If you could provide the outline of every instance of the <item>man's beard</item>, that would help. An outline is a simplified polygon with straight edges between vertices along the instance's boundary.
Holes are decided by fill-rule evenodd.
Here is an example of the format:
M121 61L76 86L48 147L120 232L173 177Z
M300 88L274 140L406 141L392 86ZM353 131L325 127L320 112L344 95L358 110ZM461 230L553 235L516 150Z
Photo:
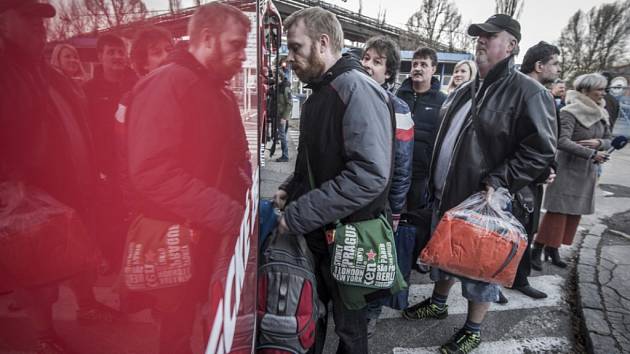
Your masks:
M216 45L216 49L213 54L208 61L209 65L208 67L214 68L214 74L219 77L223 80L228 81L232 79L242 68L242 62L239 60L228 60L229 54L224 52L220 41L217 41Z
M488 59L487 54L485 50L477 50L475 54L475 63L478 65L483 65L487 63L488 61Z
M540 81L541 84L543 85L547 85L553 83L557 77L542 77Z
M309 83L317 79L322 75L325 68L325 64L321 57L317 55L317 49L314 43L311 47L311 51L306 63L306 67L293 68L296 74L300 80L305 83Z

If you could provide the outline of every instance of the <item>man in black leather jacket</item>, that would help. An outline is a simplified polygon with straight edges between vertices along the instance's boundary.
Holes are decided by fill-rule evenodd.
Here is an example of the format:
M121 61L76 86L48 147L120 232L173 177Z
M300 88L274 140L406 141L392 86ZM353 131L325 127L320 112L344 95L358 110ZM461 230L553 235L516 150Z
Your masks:
M556 120L552 97L544 87L532 79L514 69L513 55L517 54L520 37L520 23L508 16L499 14L491 17L484 23L471 25L468 29L468 35L477 36L476 60L480 75L448 98L442 107L440 128L436 140L430 170L429 189L434 209L434 226L442 215L474 193L485 190L490 194L497 188L503 187L515 196L511 212L525 225L533 208L533 194L529 186L545 171L554 158L556 147ZM468 316L465 326L440 348L442 353L468 353L480 344L480 327L491 302L498 301L499 285L458 277L462 284L462 293L469 301ZM452 275L434 268L431 275L436 282L431 298L409 308L403 312L403 317L410 319L445 318L447 314L446 298L456 278Z
M542 202L544 183L552 183L555 177L555 171L557 167L555 161L550 168L540 177L530 185L534 198L534 208L529 219L527 224L524 224L528 239L528 246L519 264L514 282L512 288L519 291L529 297L536 299L546 298L547 294L532 287L528 282L527 278L530 274L532 267L539 270L541 266L540 255L541 257L542 247L537 247L530 252L530 246L533 240L533 236L537 232L540 216L540 210ZM553 45L542 41L528 49L523 59L520 71L525 74L544 85L550 84L559 77L561 71L558 57L560 53L559 49Z

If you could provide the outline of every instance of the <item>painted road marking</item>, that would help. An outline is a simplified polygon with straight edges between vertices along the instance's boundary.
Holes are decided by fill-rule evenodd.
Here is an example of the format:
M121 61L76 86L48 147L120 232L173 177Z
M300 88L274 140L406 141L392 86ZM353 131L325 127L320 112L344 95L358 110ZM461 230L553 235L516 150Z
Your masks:
M548 293L548 298L537 300L532 299L515 290L503 289L504 293L509 300L508 304L503 305L495 304L491 305L490 311L501 311L560 306L564 301L562 297L563 278L556 275L545 275L529 278L530 284L535 288ZM60 289L60 297L53 307L53 312L55 320L71 320L75 318L76 304L74 297L70 289L62 285ZM461 288L459 284L455 284L448 299L449 315L465 314L467 309L467 302L461 295ZM118 308L118 295L109 287L94 287L95 295L99 301L115 308ZM415 304L430 296L433 286L432 284L412 284L410 290L410 304ZM11 313L6 310L8 303L13 297L3 295L0 299L0 317L17 318L26 316L25 310ZM380 319L400 318L400 312L384 306ZM151 322L148 312L143 311L129 318L133 322Z
M294 145L295 149L296 150L297 150L299 142L299 134L300 136L299 130L294 130L290 128L289 127L288 133L290 138Z
M561 306L564 301L562 298L564 279L557 275L542 275L544 276L528 277L531 286L548 294L548 298L535 300L526 296L515 290L505 289L502 290L509 301L506 305L495 304L491 304L490 311L503 311L533 308ZM460 284L455 284L452 289L447 302L449 314L465 314L467 311L467 300L461 296L461 288ZM422 301L426 298L430 297L433 288L433 284L412 284L410 288L409 303L412 305ZM379 319L397 318L401 317L400 312L387 307L383 307L383 311Z
M488 342L482 342L475 352L487 354L508 354L537 353L565 353L567 349L571 345L568 339L559 337L535 337L537 338L516 339ZM412 348L401 348L397 347L393 349L393 354L414 354L437 353L440 347L434 347Z

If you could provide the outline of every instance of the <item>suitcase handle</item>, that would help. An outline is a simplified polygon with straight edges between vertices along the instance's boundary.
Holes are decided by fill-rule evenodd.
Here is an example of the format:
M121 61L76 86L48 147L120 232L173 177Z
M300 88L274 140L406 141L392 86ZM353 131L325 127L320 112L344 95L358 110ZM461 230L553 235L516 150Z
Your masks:
M513 259L516 254L518 249L518 245L516 242L512 241L512 248L509 254L504 262L501 266L492 276L493 279L495 277L505 269Z

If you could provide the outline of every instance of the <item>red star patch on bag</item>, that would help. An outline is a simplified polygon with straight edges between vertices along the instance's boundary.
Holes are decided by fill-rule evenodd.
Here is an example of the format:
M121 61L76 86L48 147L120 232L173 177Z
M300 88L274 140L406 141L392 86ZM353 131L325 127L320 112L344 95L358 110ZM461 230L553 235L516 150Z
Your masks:
M146 253L145 254L145 262L150 263L154 263L155 261L156 253L151 250L150 250Z
M368 261L372 261L376 257L377 253L375 253L371 248L370 251L366 253L367 257L368 257Z

